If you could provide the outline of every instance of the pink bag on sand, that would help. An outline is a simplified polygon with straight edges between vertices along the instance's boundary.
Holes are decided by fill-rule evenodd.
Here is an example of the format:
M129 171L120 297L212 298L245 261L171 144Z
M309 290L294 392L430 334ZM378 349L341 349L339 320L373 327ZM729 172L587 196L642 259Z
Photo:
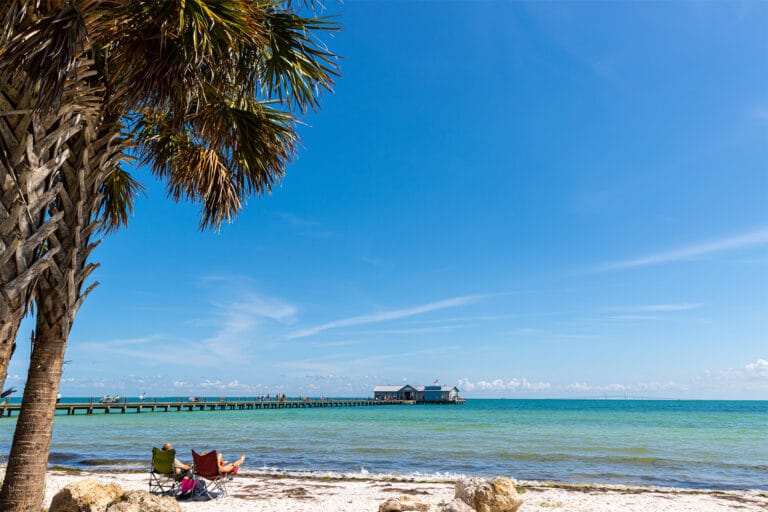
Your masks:
M181 482L181 492L182 494L186 494L191 493L194 489L197 483L194 479L184 478Z

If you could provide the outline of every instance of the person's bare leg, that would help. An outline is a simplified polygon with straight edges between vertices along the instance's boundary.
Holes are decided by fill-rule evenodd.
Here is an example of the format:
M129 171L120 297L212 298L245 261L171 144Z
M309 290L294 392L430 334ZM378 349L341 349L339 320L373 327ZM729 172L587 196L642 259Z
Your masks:
M238 467L244 462L245 458L245 454L243 453L239 459L231 464L223 465L220 469L222 473L229 473L233 471L237 467Z

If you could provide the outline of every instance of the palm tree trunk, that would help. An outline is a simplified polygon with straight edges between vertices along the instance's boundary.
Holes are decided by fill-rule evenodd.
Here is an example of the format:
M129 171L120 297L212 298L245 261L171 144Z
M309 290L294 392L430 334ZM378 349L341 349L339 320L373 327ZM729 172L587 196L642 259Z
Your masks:
M52 259L53 263L36 282L35 299L37 306L36 330L22 405L14 436L5 477L0 495L0 511L37 512L41 510L45 487L45 479L55 410L56 396L59 386L67 341L74 317L82 298L80 294L84 271L82 243L88 244L88 236L84 234L83 220L89 221L90 215L84 215L81 188L85 184L83 166L75 168L65 163L60 173L64 186L54 204L50 206L52 214L61 214L56 233L49 238L50 247L59 249ZM68 184L74 188L68 192L65 188ZM84 145L77 140L82 152ZM83 139L82 133L76 139Z
M23 406L17 422L4 482L0 496L0 510L11 512L39 512L42 508L45 480L57 392L59 385L67 336L71 323L64 303L51 302L51 306L56 309L55 313L49 311L56 320L49 325L42 325L38 321L38 330L34 339L27 379L23 397Z
M100 223L101 194L100 186L109 174L119 163L127 142L120 136L122 126L113 120L101 122L101 127L97 132L87 122L83 129L69 144L70 156L63 164L58 176L61 186L56 199L50 206L50 214L60 219L55 233L48 238L48 248L56 251L51 259L53 263L38 280L35 289L35 301L37 306L36 331L22 406L14 437L5 478L0 495L0 511L40 511L45 488L45 472L47 465L55 408L55 398L58 391L68 336L78 310L87 295L98 283L94 282L82 293L82 287L87 278L98 265L88 262L90 254L100 241L90 242Z

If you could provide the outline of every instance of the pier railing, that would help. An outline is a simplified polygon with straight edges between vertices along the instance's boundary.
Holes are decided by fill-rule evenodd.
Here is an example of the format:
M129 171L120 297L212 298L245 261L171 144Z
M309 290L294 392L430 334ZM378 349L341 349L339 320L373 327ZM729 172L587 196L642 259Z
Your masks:
M201 398L168 400L149 399L142 401L123 399L108 402L92 398L86 402L72 403L64 402L56 404L56 412L60 414L72 415L77 414L111 413L178 412L269 409L283 409L306 408L378 406L412 404L412 401L398 400L348 399L327 399L289 398L276 400L222 397L214 399L206 397ZM0 403L0 416L11 416L20 411L21 403Z

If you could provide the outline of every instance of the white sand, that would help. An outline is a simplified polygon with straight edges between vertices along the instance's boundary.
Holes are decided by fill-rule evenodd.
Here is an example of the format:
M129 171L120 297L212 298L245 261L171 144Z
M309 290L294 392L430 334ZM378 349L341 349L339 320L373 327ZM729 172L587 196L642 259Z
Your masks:
M432 505L432 511L439 510L439 505L453 500L454 487L452 482L426 482L348 478L282 477L248 474L240 474L229 485L229 496L209 501L179 501L183 511L238 512L311 512L321 511L344 512L376 512L380 504L388 498L404 495L409 495ZM518 486L524 488L522 512L547 511L590 512L643 512L686 511L695 512L754 511L766 512L768 508L768 492L744 491L695 491L679 489L646 488L623 486L577 485L530 482L520 482ZM84 478L92 478L104 483L117 482L125 489L148 490L148 477L144 473L99 473L50 471L48 475L45 506L49 505L54 494L61 488L72 481Z

